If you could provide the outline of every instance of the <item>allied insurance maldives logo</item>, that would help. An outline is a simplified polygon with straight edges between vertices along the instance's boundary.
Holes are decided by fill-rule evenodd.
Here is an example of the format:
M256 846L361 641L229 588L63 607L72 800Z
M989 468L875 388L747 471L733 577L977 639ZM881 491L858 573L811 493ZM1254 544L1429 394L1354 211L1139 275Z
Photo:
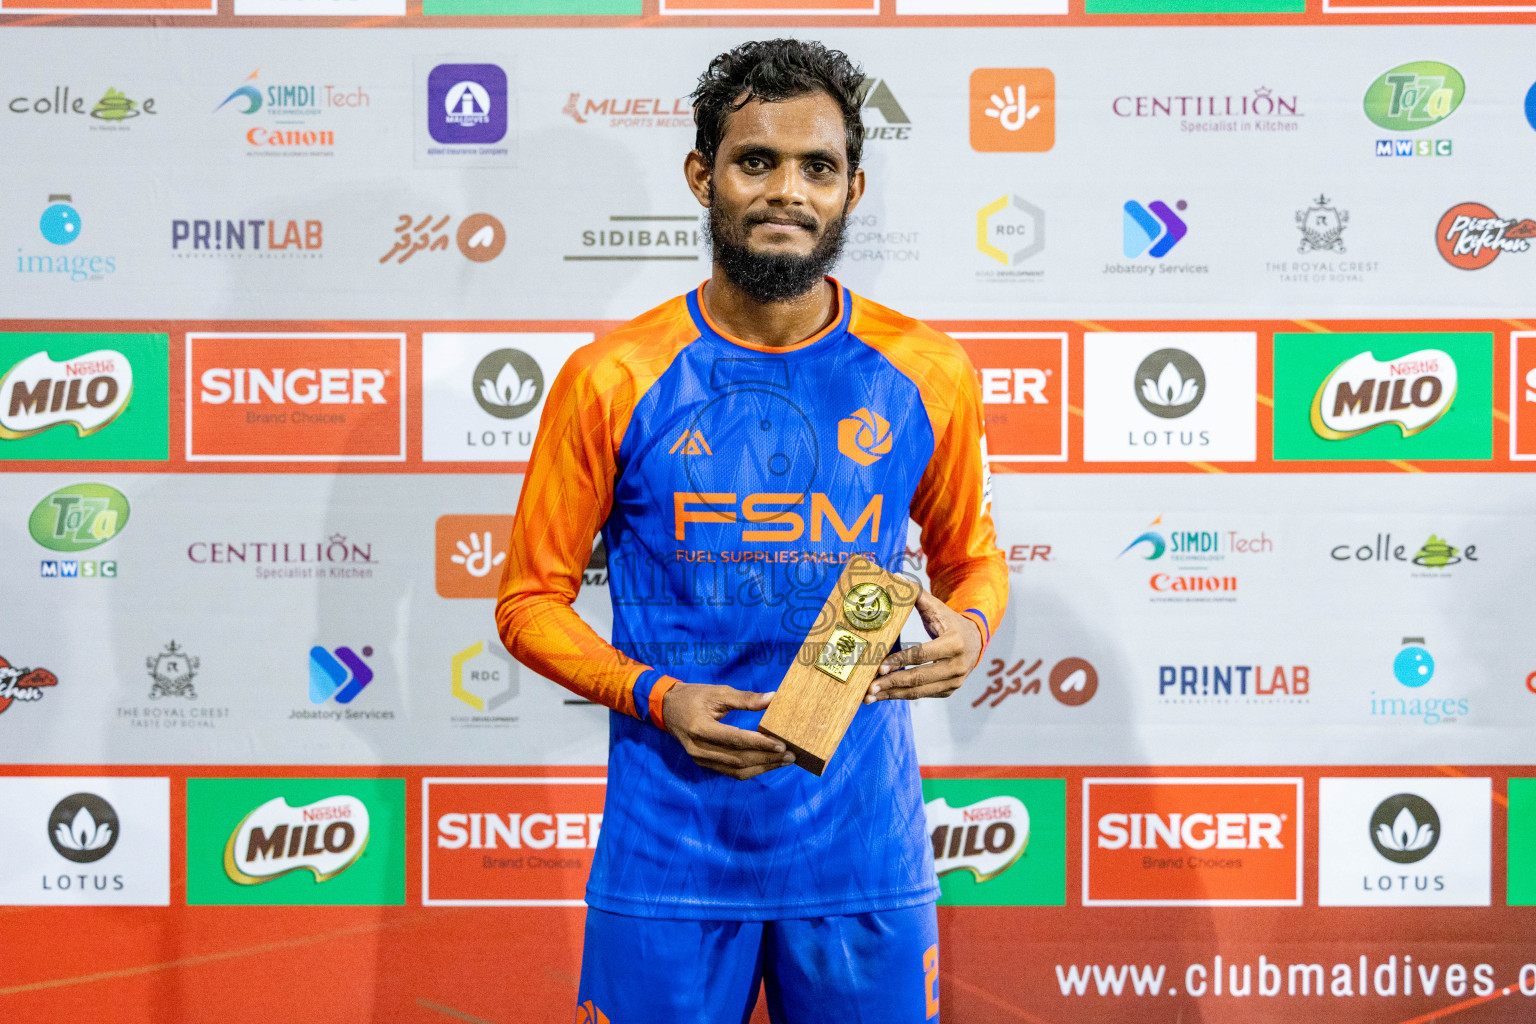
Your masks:
M1083 790L1083 902L1085 906L1178 906L1182 905L1297 906L1303 902L1303 780L1291 778L1087 778Z
M0 334L0 459L86 459L165 460L168 456L168 338L163 334Z
M405 337L401 334L187 334L187 367L186 456L189 461L403 461L405 457Z

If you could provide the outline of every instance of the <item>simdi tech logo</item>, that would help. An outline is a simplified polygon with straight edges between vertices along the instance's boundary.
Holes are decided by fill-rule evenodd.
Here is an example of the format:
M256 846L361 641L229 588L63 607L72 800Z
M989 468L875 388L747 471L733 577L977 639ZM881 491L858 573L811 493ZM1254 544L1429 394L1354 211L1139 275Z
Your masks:
M339 111L364 109L371 105L371 96L360 86L351 88L302 82L262 80L259 67L243 79L213 110L225 122L233 121L245 144L247 156L329 156L335 153L337 128L332 120L313 121Z
M404 334L187 333L186 458L190 461L290 461L335 462L404 461L405 455L406 342Z
M923 785L926 820L944 905L995 906L1060 906L1065 904L1066 870L1066 781L1061 779L925 779Z
M71 459L160 460L168 459L168 337L163 334L0 333L0 458L27 460Z
M1083 784L1083 902L1085 906L1300 906L1303 898L1303 780L1299 778L1085 778Z
M169 905L170 781L162 777L20 777L0 779L0 803L7 811L7 839L0 847L0 905L75 905L164 906Z
M368 778L238 779L189 778L187 784L187 902L192 905L404 905L405 780Z
M1461 104L1466 94L1466 84L1460 73L1449 65L1433 61L1417 61L1401 65L1381 74L1368 86L1363 99L1364 111L1369 120L1378 126L1394 132L1416 132L1436 125L1450 117ZM1378 139L1375 143L1376 156L1451 156L1453 142L1449 139Z
M1318 900L1319 906L1489 906L1491 901L1492 788L1489 778L1324 778L1319 781L1319 877Z
M951 335L961 344L976 370L981 388L989 460L995 462L1067 461L1068 338L1065 333L957 332Z
M1492 458L1492 334L1482 333L1402 333L1276 334L1274 338L1274 457L1278 460L1454 459L1485 460Z
M428 778L422 784L423 857L422 901L425 906L581 906L602 825L605 785L604 777L532 778Z
M970 77L970 144L978 152L1043 152L1053 149L1055 138L1056 83L1053 72L1043 68L1025 68L1013 69L984 68L973 71Z

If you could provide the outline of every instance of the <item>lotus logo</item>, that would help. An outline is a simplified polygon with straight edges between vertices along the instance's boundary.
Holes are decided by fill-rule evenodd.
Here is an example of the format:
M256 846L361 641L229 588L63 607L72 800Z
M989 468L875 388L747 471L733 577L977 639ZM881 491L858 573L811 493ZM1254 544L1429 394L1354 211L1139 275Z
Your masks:
M70 795L59 802L49 816L48 827L49 838L56 851L68 860L75 863L90 863L103 859L111 852L119 836L119 821L116 812L108 802L95 794L82 792Z
M317 883L328 881L359 860L368 843L370 818L366 804L351 795L336 795L299 807L291 807L283 796L275 797L253 810L234 828L224 850L225 874L239 885L257 885L296 871L309 869Z
M544 392L544 378L538 363L524 352L514 349L500 349L485 356L476 367L472 380L475 397L481 408L492 415L502 419L516 419L528 414L536 407Z
M132 393L133 377L131 364L123 353L112 350L97 350L64 361L55 361L45 352L37 352L23 359L0 376L0 438L20 439L63 424L73 425L80 437L89 436L111 424L126 408Z
M1138 367L1135 377L1137 398L1144 409L1158 417L1166 419L1181 418L1194 410L1204 398L1206 380L1202 366L1193 356L1182 350L1169 348L1156 351L1147 356Z
M1457 391L1457 366L1449 354L1439 349L1418 350L1392 360L1378 361L1371 352L1361 352L1339 365L1326 377L1315 394L1310 413L1311 426L1319 436L1329 440L1347 439L1388 424L1397 425L1405 439L1432 427L1451 407Z
M955 871L969 870L979 884L995 878L1017 862L1026 850L1030 836L1029 813L1022 801L1010 795L998 795L961 807L951 807L943 797L925 803L925 810L933 849L936 872L940 877Z
M1370 819L1371 840L1379 854L1394 863L1409 864L1423 860L1435 849L1440 837L1440 819L1434 807L1426 800L1414 794L1402 793L1389 797L1377 806Z
M840 452L863 466L871 465L892 450L893 440L888 421L865 407L839 422L838 445Z

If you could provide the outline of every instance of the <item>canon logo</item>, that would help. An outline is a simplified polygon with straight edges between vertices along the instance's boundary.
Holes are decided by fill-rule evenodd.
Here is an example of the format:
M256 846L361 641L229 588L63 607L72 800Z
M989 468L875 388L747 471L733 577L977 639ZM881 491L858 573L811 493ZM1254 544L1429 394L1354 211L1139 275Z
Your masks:
M1213 814L1197 812L1192 814L1110 813L1099 816L1096 845L1102 849L1248 849L1284 849L1280 835L1285 816L1271 812L1221 812Z
M202 372L200 401L205 404L262 404L263 400L275 404L365 404L389 404L383 394L387 371L375 368L304 368L289 370L282 368L242 368L211 368Z
M504 815L489 813L447 813L438 817L436 846L446 849L498 849L498 841L509 849L550 849L592 849L596 847L603 817L602 813L511 813Z

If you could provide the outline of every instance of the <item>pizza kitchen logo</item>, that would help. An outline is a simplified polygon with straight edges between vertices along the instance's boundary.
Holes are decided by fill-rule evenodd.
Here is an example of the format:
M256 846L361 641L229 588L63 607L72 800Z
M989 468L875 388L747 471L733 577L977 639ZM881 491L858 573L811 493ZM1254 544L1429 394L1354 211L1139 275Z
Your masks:
M1461 270L1477 270L1488 266L1502 253L1522 254L1531 251L1532 239L1536 239L1536 221L1529 218L1501 218L1490 208L1480 203L1464 202L1450 208L1441 216L1436 229L1436 246L1447 263Z
M369 812L364 802L350 795L336 795L299 807L291 807L283 796L274 798L254 809L234 828L224 849L223 863L226 876L236 884L250 886L263 884L293 872L308 870L316 883L326 882L350 868L362 855L369 841Z
M31 668L13 665L0 655L0 715L4 714L16 702L31 703L42 700L45 688L56 686L59 681L57 676L49 670L41 667Z
M1457 392L1457 365L1449 354L1439 349L1423 349L1388 361L1379 361L1369 350L1352 356L1327 375L1316 392L1310 409L1310 421L1315 434L1329 440L1347 439L1386 425L1396 425L1405 439L1421 433L1439 421L1451 407Z

